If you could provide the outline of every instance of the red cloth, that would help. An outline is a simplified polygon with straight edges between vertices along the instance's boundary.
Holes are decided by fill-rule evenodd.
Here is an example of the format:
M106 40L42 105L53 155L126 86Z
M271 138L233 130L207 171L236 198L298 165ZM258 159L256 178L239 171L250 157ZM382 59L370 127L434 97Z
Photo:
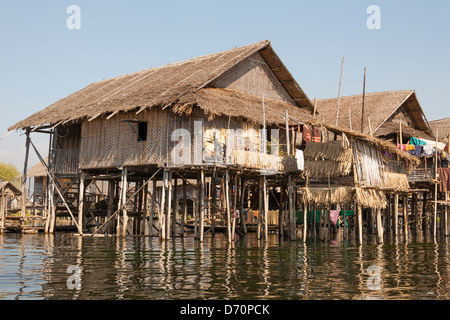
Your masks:
M450 168L438 168L438 173L440 182L439 186L440 188L440 192L445 192L450 191Z
M337 221L339 216L340 210L330 210L330 219L334 226L335 224L336 226Z
M303 128L303 141L304 143L308 143L311 142L311 130L308 126L304 125Z
M317 128L317 127L313 129L312 143L313 142L320 143L321 141L321 133L320 128Z

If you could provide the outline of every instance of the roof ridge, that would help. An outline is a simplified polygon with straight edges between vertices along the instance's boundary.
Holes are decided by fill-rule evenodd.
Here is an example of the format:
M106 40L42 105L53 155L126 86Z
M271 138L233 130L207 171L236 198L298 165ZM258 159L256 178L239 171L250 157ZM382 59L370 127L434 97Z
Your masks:
M403 93L401 92L407 93L411 93L415 91L416 90L392 90L388 91L384 91L374 92L365 93L365 96L387 93ZM353 95L341 96L340 99L344 98L361 97L364 95L362 94L355 94ZM327 98L317 99L317 101L334 100L339 98L337 97L330 97L332 98Z

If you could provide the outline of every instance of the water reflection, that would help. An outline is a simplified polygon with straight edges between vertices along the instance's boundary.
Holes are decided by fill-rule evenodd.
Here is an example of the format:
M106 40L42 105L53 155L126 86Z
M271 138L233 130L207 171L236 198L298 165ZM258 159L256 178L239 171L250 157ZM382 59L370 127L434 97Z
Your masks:
M82 238L67 234L45 235L27 235L5 234L0 236L0 299L265 299L449 299L449 244L432 242L414 243L385 243L381 245L371 242L361 245L350 242L310 243L305 244L279 241L275 234L267 241L259 241L250 235L230 245L219 235L199 243L190 238L177 238L162 242L158 239L138 237L122 238ZM71 275L66 271L71 264L79 267L81 278L81 290L69 289L66 282ZM379 271L379 288L373 290L368 284L370 266L376 266Z

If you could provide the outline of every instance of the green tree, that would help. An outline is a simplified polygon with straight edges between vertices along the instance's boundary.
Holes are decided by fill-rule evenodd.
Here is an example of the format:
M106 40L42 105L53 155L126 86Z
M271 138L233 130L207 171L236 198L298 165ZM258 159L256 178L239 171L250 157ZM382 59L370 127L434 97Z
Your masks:
M10 181L14 183L18 183L19 181L19 177L20 173L18 169L14 164L8 163L0 162L0 180L3 181Z

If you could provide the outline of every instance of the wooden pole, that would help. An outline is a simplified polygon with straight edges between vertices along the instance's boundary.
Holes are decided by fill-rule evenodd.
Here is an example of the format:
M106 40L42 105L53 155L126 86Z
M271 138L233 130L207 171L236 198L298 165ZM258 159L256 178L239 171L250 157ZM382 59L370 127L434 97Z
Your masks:
M0 220L1 218L0 225L0 233L3 233L5 226L5 190L3 189L2 191L0 203Z
M290 149L289 132L288 112L287 110L286 110L285 114L286 130L286 147L287 155L290 156L291 154Z
M28 128L26 131L26 147L24 165L23 177L22 186L21 217L21 225L23 231L26 212L27 192L26 184L27 180L27 170L29 154L30 144L30 131Z
M165 227L166 223L165 218L165 196L167 184L168 174L166 170L164 168L163 174L163 178L161 190L161 199L159 215L159 236L163 241L166 237L166 232Z
M200 184L200 201L199 205L200 213L200 242L203 242L204 236L204 225L205 207L204 203L205 197L205 179L204 170L202 167L201 171Z
M435 182L434 205L434 209L433 228L433 235L434 239L436 239L437 233L437 206L438 186L438 172L437 174L438 168L438 147L437 149L439 131L437 128L436 133L436 139L435 158Z
M149 218L148 233L150 237L153 237L154 235L154 213L156 206L157 182L156 177L155 177L152 182L152 186L151 203L150 207Z
M280 187L280 193L279 212L278 226L279 232L278 230L279 236L279 238L282 239L284 238L284 211L285 213L284 209L285 195L286 189L283 184Z
M124 167L122 171L122 203L124 204L125 203L126 199L128 184L128 171L127 167ZM122 215L122 221L123 219L122 228L122 235L124 238L127 234L128 217L126 207L125 205L123 206Z
M366 79L366 66L364 69L363 92L362 105L361 122L361 127L360 129L361 133L362 133L364 129L364 125L365 109L365 97Z
M148 225L147 218L148 212L147 208L148 200L148 183L142 191L143 193L143 208L142 221L142 225L141 234L146 235L148 235Z
M233 208L232 227L232 238L235 239L236 220L237 203L238 191L239 190L238 185L238 177L236 173L234 181L234 189Z
M257 229L257 239L259 240L261 237L262 218L263 212L263 207L262 186L262 178L261 176L259 180L258 191L258 210Z
M362 207L360 203L359 202L355 205L357 205L357 211L358 229L358 239L360 246L363 242L363 231L362 214Z
M344 56L342 59L340 75L339 89L338 94L337 108L336 115L336 126L338 126L339 116L340 101L341 95L342 77L343 73L344 61Z
M85 184L85 174L81 172L79 184L79 188L78 213L78 233L83 236L83 214L84 204Z
M377 208L377 232L378 242L379 244L383 244L383 232L384 234L382 222L381 208Z
M174 178L176 179L173 179L173 199L172 218L172 226L171 230L172 234L172 237L175 236L176 232L176 228L178 211L178 202L177 195L178 183L178 179Z
M317 99L315 96L314 102L314 106L313 119L317 118L316 117L317 105Z
M294 189L292 175L288 175L288 182L289 212L289 223L290 221L289 228L289 232L291 242L296 240L296 231L295 210L295 206L293 198Z
M231 232L230 215L231 217L230 210L230 206L229 187L229 171L227 168L225 175L225 198L226 204L227 224L227 229L228 239L228 243L231 243L232 239L231 236Z
M107 221L109 220L114 210L114 198L115 182L114 180L110 180L109 182L108 180L108 190L107 209ZM103 230L103 231L105 234L109 234L110 232L110 222L107 222Z
M398 241L398 214L399 212L398 207L399 201L399 197L398 193L395 193L394 196L394 224L393 229L396 241L397 239Z
M267 240L268 238L268 199L267 186L266 177L264 174L263 179L263 191L264 209L264 239Z
M245 188L246 181L242 179L241 182L241 193L240 210L240 214L241 230L243 235L247 234L247 230L244 212L243 213L244 209L245 194L246 186Z
M405 195L403 197L403 212L404 226L404 230L405 242L408 242L408 211L407 209L408 197L409 196Z
M187 183L183 178L183 184L182 188L183 192L183 209L181 223L181 235L184 236L184 231L185 223L187 215L187 208L188 210L187 201L187 193L186 186L187 188Z
M172 171L168 171L168 197L167 202L166 221L166 239L171 239L172 224L171 214L172 216L172 197L173 193L172 180Z

